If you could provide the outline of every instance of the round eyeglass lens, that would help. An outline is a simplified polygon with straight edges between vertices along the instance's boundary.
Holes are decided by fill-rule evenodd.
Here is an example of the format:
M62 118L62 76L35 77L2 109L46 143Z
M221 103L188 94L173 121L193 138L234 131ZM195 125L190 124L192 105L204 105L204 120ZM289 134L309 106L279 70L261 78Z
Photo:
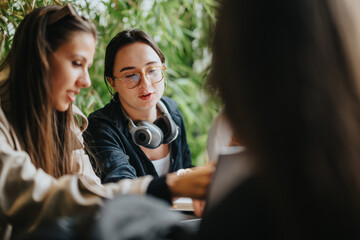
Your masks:
M148 80L155 83L161 81L163 79L164 75L164 69L157 67L155 68L151 68L146 72Z
M133 88L137 86L138 85L141 78L141 75L138 73L134 73L132 74L125 75L122 79L124 84L127 88Z

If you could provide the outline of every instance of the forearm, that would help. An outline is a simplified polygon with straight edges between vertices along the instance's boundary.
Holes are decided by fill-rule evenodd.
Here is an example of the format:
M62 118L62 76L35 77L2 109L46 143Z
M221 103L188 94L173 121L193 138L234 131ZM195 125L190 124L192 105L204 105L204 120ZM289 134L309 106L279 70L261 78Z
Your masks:
M172 203L172 194L167 183L167 176L163 176L152 180L149 185L147 190L147 194L151 195L164 200L170 204Z

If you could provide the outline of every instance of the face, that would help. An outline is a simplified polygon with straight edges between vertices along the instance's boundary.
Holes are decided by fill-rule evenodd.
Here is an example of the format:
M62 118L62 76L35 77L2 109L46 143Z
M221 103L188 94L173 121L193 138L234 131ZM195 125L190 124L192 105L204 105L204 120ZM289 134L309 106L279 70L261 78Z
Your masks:
M108 78L109 82L113 88L118 94L123 107L129 115L136 118L146 111L156 111L156 105L162 96L164 91L164 80L157 83L150 82L145 76L145 70L152 66L163 66L160 58L154 50L147 44L141 42L137 42L124 46L123 48L119 49L115 56L113 74L115 77L122 76L128 72L139 72L143 71L139 85L134 88L130 89L125 86L121 80L115 80Z
M83 87L84 88L89 87L91 84L88 69L92 64L95 51L95 39L91 34L82 32L77 32L70 36L68 41L57 49L50 58L53 104L56 110L61 111L66 111L69 107L71 103L75 101L77 95Z

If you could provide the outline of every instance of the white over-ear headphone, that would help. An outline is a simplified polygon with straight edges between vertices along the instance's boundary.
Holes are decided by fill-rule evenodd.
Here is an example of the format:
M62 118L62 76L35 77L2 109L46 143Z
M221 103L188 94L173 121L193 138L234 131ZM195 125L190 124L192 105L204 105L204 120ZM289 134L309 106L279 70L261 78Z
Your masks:
M178 135L179 131L178 127L173 120L166 107L164 103L160 100L157 105L157 109L158 108L162 115L159 117L152 123L145 121L138 121L134 123L130 117L128 116L123 108L122 109L124 116L128 119L129 123L129 130L133 140L135 144L146 147L147 148L154 149L158 147L162 144L166 144L170 143L175 140Z

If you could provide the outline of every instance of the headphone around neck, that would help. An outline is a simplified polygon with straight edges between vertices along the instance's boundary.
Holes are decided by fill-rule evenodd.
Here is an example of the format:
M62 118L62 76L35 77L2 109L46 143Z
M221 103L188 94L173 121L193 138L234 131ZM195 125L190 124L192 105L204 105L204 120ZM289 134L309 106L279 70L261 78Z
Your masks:
M129 130L133 140L135 144L146 147L147 148L154 149L158 147L162 144L166 144L170 143L176 139L179 132L178 127L173 120L166 107L164 103L160 100L157 105L158 110L163 114L152 123L145 121L138 121L134 123L121 106L121 108L124 115L129 121Z

